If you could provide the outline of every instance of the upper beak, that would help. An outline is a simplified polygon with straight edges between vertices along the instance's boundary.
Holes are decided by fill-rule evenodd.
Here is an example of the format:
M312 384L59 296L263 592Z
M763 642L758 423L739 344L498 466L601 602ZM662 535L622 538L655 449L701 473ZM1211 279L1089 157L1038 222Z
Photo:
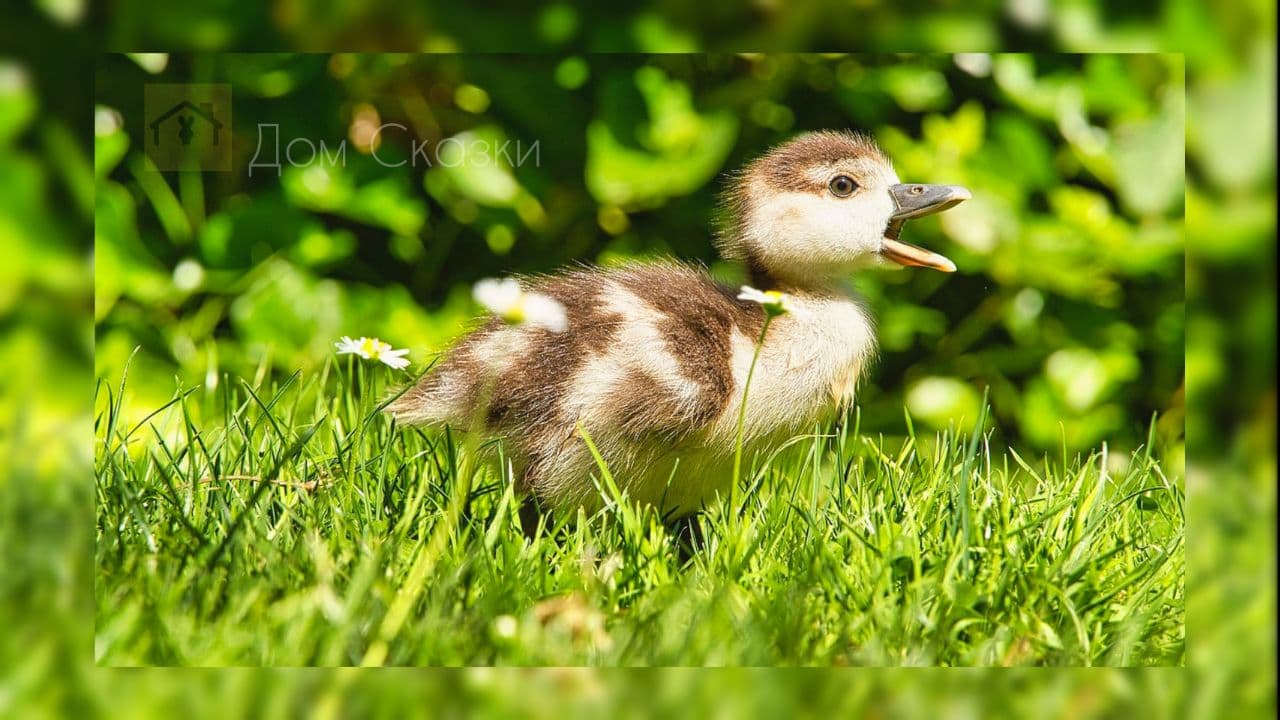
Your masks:
M885 233L881 253L889 259L903 265L928 267L945 272L954 272L956 268L952 261L941 255L898 240L901 229L906 220L925 216L946 210L972 197L970 192L960 185L897 184L888 188L896 207Z
M889 190L897 209L892 217L892 221L903 221L944 211L972 197L970 192L962 186L921 184L898 184L890 187Z

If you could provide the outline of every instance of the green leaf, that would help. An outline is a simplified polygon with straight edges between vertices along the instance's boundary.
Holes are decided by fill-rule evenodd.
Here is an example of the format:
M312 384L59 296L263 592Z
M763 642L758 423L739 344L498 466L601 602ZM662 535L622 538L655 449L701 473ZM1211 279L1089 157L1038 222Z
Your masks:
M1181 201L1185 186L1185 116L1183 94L1179 88L1170 90L1160 113L1148 120L1122 124L1114 130L1115 177L1120 197L1130 211L1140 216L1147 216L1165 213Z
M981 396L970 384L954 378L932 376L923 379L911 385L906 394L906 405L912 416L922 420L936 429L954 428L965 432L975 427L981 407Z

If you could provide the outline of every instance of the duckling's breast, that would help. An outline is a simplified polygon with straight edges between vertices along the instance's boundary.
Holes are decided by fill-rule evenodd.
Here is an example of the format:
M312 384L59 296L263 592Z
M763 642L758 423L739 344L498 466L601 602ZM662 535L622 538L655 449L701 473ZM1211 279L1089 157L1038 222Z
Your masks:
M793 311L774 320L763 343L747 392L747 437L752 438L809 430L813 423L823 419L841 404L850 402L858 383L874 355L876 346L872 319L863 306L855 299L840 297L808 298L793 298ZM736 399L741 397L758 339L739 334L734 338L733 358ZM717 434L723 439L735 436L739 402L735 401L717 424Z

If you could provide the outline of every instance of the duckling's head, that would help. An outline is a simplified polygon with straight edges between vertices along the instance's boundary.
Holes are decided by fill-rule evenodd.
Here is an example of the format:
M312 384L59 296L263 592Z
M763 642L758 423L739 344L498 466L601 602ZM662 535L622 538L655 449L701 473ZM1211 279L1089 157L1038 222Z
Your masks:
M887 157L871 139L858 133L824 131L802 134L761 156L735 177L727 197L727 223L718 245L725 256L745 261L753 275L784 284L803 286L823 285L861 268L888 265L911 265L951 272L956 268L949 259L897 239L904 221L945 210L971 197L964 187L945 185L902 184Z

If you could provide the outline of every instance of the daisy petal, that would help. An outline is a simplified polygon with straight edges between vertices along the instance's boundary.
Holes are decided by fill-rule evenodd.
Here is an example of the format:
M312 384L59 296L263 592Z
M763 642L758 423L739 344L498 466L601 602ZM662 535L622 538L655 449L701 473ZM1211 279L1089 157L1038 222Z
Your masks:
M410 361L406 358L399 356L392 356L386 355L381 358L381 361L386 365L394 369L402 369L410 365Z
M506 317L519 307L521 298L523 293L518 282L510 278L504 279L484 279L476 283L473 289L473 296L476 302L492 313L501 317Z
M554 332L564 332L568 327L568 320L566 310L559 302L548 296L537 293L528 293L525 298L523 306L525 320L530 323Z

